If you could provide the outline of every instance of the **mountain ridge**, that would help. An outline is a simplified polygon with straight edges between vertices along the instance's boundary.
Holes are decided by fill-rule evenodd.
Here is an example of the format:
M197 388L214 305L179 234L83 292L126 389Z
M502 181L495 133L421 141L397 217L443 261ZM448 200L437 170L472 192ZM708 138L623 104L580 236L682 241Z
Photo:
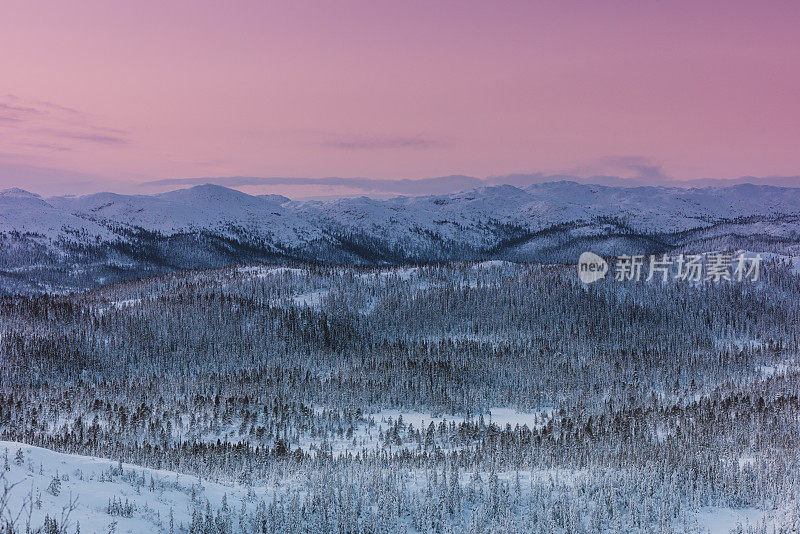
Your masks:
M43 198L18 188L0 192L0 289L6 292L35 292L80 289L115 281L190 268L216 267L238 263L299 261L344 264L393 264L496 259L516 261L572 262L584 248L610 254L743 248L788 254L800 248L800 188L746 184L689 188L654 186L621 187L558 181L527 186L491 185L449 194L393 197L381 200L363 196L321 201L295 201L279 195L254 195L210 183L153 195L127 195L108 193Z

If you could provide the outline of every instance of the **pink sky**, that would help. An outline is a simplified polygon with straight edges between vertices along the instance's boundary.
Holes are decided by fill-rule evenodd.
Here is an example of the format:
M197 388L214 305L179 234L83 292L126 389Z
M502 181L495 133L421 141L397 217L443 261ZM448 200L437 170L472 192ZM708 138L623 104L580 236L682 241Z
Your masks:
M453 174L486 175L527 172L637 176L642 168L672 178L800 175L800 6L799 2L607 1L578 2L366 1L99 1L55 2L5 0L0 7L0 186L16 185L45 193L73 190L136 190L138 181L214 176L411 178ZM336 187L279 185L261 189L292 194L337 194Z

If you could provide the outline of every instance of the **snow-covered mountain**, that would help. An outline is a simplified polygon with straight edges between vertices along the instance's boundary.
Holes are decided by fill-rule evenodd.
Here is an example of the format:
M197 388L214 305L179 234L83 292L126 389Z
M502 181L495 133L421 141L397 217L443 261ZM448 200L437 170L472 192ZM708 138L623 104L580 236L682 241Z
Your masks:
M88 237L100 239L113 239L115 235L104 226L96 224L90 220L71 214L69 210L65 210L51 204L42 199L37 195L17 188L0 191L0 232L4 234L15 233L40 237L50 241L66 238L77 240Z
M216 185L203 185L156 195L122 195L110 193L46 198L15 188L0 193L0 265L5 290L53 290L85 287L117 280L187 268L203 268L247 261L279 262L292 260L370 264L482 259L506 259L524 261L573 261L584 248L608 254L638 251L644 253L680 249L742 248L778 252L797 249L800 238L800 189L750 185L685 189L672 187L612 187L553 181L522 189L508 185L480 188L454 194L384 199L349 198L326 201L293 201L278 195L255 196Z
M142 230L167 236L189 233L208 232L231 238L249 238L264 241L269 244L303 244L323 237L319 229L299 218L296 214L282 206L281 197L254 196L235 190L213 185L202 185L191 188L150 196L101 193L77 197L57 197L49 199L50 204L74 216L109 227L125 228L131 230Z
M747 219L776 221L800 214L800 189L745 185L721 188L688 189L653 187L626 188L584 185L570 181L533 185L523 190L509 185L482 188L452 195L395 198L387 200L374 200L363 197L324 202L293 203L289 204L317 225L346 229L352 232L365 232L398 243L408 242L410 235L424 235L481 249L489 249L503 245L509 234L521 234L521 243L539 233L559 228L581 229L583 234L602 236L619 234L664 235L712 228L718 225Z

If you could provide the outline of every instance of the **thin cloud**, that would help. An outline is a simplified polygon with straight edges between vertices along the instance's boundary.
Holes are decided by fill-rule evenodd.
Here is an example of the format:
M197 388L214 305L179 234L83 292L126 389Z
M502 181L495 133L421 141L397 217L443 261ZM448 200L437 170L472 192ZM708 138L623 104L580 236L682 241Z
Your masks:
M76 140L107 145L122 145L128 143L128 139L118 136L105 134L85 132L75 131L56 131L52 133L59 138Z
M29 147L37 149L43 149L49 152L63 152L73 150L66 146L58 144L48 143L41 143L33 142L31 143L23 143L23 145Z
M388 137L386 138L350 139L346 139L327 141L321 144L327 147L339 150L363 150L367 151L372 150L427 150L439 147L440 143L434 140L419 138Z
M55 151L79 150L90 145L117 146L124 146L130 143L127 132L99 124L89 115L78 110L47 101L26 102L12 94L0 99L0 122L5 148L14 151L17 158L26 158L31 161L40 160Z
M30 120L40 113L37 109L31 107L14 105L6 103L0 102L0 121L8 123L21 123Z
M634 178L646 181L656 182L661 181L667 181L672 179L662 171L662 167L659 165L631 165L630 169L636 173Z
M13 105L5 103L0 103L0 111L18 114L37 114L42 113L35 108L26 106L21 106Z
M629 180L640 185L659 185L675 180L666 173L661 165L644 156L619 156L613 155L590 160L584 164L566 172L567 175L598 177L607 177L616 180Z
M70 107L64 106L48 101L37 101L36 104L54 110L80 116L86 117L88 115L86 113Z

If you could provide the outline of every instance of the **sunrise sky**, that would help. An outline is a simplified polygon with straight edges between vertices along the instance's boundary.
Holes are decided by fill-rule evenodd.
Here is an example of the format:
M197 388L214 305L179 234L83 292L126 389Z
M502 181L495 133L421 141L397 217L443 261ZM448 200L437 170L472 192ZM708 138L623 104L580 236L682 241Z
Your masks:
M800 1L554 1L550 2L394 1L90 1L0 1L0 187L18 186L44 194L106 190L147 193L213 177L248 176L272 179L228 182L245 190L303 196L370 193L371 181L461 174L480 178L513 173L621 176L654 183L701 178L800 176ZM329 181L326 177L363 178L358 182ZM406 184L396 193L414 194L414 184Z

